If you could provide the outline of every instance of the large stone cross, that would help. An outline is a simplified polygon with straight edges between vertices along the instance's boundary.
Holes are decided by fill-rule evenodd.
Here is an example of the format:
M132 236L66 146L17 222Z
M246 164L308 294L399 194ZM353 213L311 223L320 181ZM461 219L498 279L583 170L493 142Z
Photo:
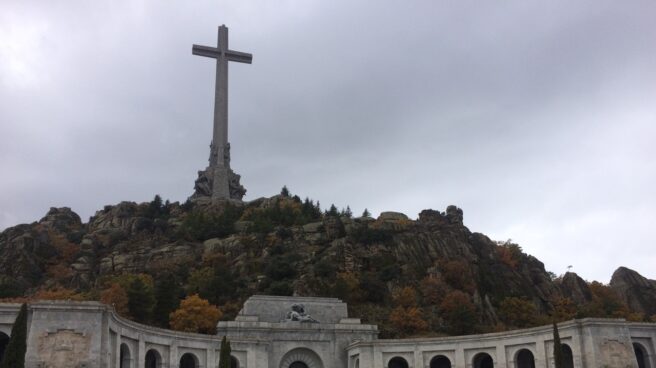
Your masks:
M240 176L234 173L230 167L230 146L228 140L228 62L233 61L251 64L253 55L247 53L230 50L228 46L228 28L223 24L218 31L218 43L217 47L193 45L192 54L216 59L216 77L214 115L212 140L210 151L209 166L203 171L199 171L199 176L195 184L195 192L190 199L213 198L211 199L236 199L241 200L246 191L239 182Z
M228 28L224 25L220 25L218 32L218 45L216 48L207 46L193 45L192 50L192 54L216 59L216 77L213 132L210 159L210 166L225 165L229 167L229 163L224 163L224 157L229 157L228 148L228 62L232 61L251 64L252 60L252 54L235 51L228 49Z

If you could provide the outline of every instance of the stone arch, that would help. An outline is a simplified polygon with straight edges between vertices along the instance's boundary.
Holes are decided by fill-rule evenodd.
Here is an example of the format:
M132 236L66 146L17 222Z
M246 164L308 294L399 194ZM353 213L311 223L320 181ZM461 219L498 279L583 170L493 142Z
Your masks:
M430 368L451 368L451 363L449 359L445 356L443 355L436 355L431 359L430 364Z
M239 361L234 355L231 355L230 358L230 368L240 368Z
M515 368L535 368L535 359L533 353L528 349L521 349L516 352L515 358Z
M285 354L281 360L279 367L282 368L323 368L323 363L318 354L311 350L306 348L297 348L291 350Z
M493 360L491 356L488 354L483 352L475 355L472 361L473 367L474 368L493 368L494 366Z
M179 363L179 367L182 368L198 368L199 366L199 361L195 354L190 353L186 353L181 356Z
M144 367L147 368L161 368L162 366L162 358L160 353L155 349L150 349L146 352L145 359L145 363Z
M9 336L6 334L0 331L0 362L1 362L4 356L4 353L9 341Z
M573 353L571 347L568 345L563 343L561 346L563 354L563 367L566 368L574 368Z
M132 363L131 353L129 348L127 344L123 343L120 346L120 350L119 367L122 368L131 368L131 361Z
M642 344L638 343L632 343L633 347L637 363L638 363L638 368L651 368L651 366L649 360L649 356L648 352Z
M409 364L408 363L404 358L398 356L391 358L387 365L387 368L409 368Z

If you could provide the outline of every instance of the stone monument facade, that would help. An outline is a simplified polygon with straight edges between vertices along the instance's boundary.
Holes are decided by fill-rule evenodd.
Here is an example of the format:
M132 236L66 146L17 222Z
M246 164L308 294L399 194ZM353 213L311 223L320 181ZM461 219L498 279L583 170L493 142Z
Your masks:
M230 166L230 144L228 140L228 65L229 61L251 64L253 55L228 49L228 28L223 24L218 31L218 47L213 47L193 45L192 54L216 59L216 78L213 129L212 140L210 146L209 164L207 168L198 172L198 177L195 182L194 193L190 199L197 200L202 198L217 199L232 199L241 200L247 191L240 183L240 176L233 171Z
M222 337L226 336L231 342L231 368L553 368L553 333L551 325L519 330L466 336L424 337L405 339L379 339L377 327L348 316L346 303L333 298L288 297L254 295L247 300L234 321L219 321L216 336L166 330L138 324L118 316L111 307L96 302L38 301L28 305L28 327L26 368L217 368ZM656 368L656 324L629 322L617 319L582 319L558 323L566 368ZM20 304L0 304L0 360L6 346L12 325L20 309Z

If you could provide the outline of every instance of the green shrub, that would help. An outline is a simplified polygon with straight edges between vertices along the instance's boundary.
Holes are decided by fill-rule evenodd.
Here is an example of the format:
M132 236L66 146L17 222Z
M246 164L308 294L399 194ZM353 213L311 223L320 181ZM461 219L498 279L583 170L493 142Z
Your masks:
M224 237L235 233L235 223L241 216L243 209L231 205L227 205L221 214L208 214L198 210L192 211L185 219L179 231L186 237L193 240L202 241L212 238L219 237Z
M293 287L290 281L285 280L283 281L276 281L272 282L266 291L269 295L282 296L289 296L293 295Z

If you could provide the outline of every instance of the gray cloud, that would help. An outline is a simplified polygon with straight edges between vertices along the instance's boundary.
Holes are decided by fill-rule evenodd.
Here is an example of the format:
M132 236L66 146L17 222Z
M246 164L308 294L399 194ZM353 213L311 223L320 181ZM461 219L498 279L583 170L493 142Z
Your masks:
M151 1L87 2L74 0L66 3L11 1L0 4L0 170L0 228L40 218L50 206L70 206L85 218L104 205L124 200L147 201L157 193L181 202L191 193L196 170L205 167L211 130L214 66L211 60L191 56L191 43L215 44L217 26L223 22L231 28L230 48L254 53L253 65L230 65L230 138L233 149L233 166L242 176L250 199L274 194L285 184L300 195L360 211L400 210L413 217L424 208L442 209L452 203L463 207L467 226L497 239L511 238L545 262L547 268L561 274L570 263L585 278L606 281L616 266L625 265L655 279L651 231L656 220L655 184L656 84L653 2L598 1L420 2L285 1L272 3L217 2L167 3Z

